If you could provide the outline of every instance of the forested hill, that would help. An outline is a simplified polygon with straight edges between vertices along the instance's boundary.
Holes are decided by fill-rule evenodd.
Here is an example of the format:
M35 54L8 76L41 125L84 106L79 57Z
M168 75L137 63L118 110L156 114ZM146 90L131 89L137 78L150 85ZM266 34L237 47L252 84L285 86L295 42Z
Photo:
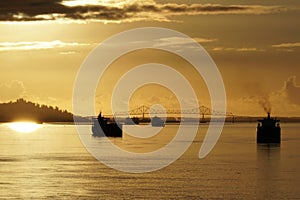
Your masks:
M0 122L8 122L24 120L29 120L39 122L73 122L73 114L65 110L62 110L57 107L48 106L46 105L42 105L28 101L27 101L22 98L12 102L4 103L0 104Z

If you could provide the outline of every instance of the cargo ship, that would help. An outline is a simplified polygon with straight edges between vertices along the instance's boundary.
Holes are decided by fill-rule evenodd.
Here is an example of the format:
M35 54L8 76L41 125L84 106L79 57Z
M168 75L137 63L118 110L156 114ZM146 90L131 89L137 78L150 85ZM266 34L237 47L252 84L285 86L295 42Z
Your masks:
M271 119L270 114L269 112L267 118L261 119L263 120L258 120L257 133L257 143L280 143L281 141L281 130L279 122L280 120L275 119L277 118L272 118Z
M96 117L93 121L92 131L92 135L98 137L105 137L103 136L110 137L122 137L122 124L114 122L109 122L109 118L107 118L103 117L101 113L100 113L97 118Z

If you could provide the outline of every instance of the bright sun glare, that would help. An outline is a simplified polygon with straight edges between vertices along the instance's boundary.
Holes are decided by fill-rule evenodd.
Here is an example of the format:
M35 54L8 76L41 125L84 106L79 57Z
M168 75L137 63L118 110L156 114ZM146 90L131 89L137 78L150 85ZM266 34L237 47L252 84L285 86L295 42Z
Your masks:
M34 131L41 127L41 125L39 124L37 124L33 122L11 122L13 123L9 123L8 126L13 130L17 132L24 133L29 133Z
M62 2L63 5L72 7L74 6L78 6L93 5L106 4L110 2L109 0L67 0Z

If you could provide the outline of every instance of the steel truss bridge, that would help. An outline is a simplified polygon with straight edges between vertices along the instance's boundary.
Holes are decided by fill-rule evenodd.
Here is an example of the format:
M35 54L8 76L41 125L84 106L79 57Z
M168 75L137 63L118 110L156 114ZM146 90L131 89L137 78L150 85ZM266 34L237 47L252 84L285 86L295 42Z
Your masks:
M202 117L202 120L204 120L206 115L207 116L212 116L225 117L230 117L232 118L232 122L234 122L234 114L231 112L226 112L226 113L213 110L209 108L204 106L200 106L199 108L194 108L182 110L176 109L159 109L143 105L137 108L128 111L124 111L116 112L113 117L130 117L128 116L135 117L140 117L144 120L146 116L150 116L150 114L159 115L163 114L176 116L180 115L187 116L198 115Z

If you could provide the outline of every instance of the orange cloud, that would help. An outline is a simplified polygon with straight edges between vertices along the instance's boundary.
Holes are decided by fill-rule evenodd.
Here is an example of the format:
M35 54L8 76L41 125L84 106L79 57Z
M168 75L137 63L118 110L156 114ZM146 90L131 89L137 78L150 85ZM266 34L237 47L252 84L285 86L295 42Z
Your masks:
M266 50L260 49L258 49L254 47L242 47L238 48L228 47L216 47L211 50L216 51L230 51L245 52L251 52L260 51L264 51Z
M272 46L272 47L279 48L289 48L300 47L300 42L296 42L294 43L284 43L273 45Z
M7 51L32 50L52 49L53 48L73 47L78 46L85 46L90 44L83 43L71 42L72 43L63 42L59 40L54 40L56 41L49 41L51 42L45 41L35 41L15 42L0 42L0 51Z
M284 90L286 94L289 101L295 104L296 104L300 105L300 86L296 84L296 76L291 76L293 77L289 77L285 84Z
M0 100L3 101L14 100L20 97L25 94L25 88L23 82L18 80L13 80L7 83L4 83L0 84L0 94L1 92Z

